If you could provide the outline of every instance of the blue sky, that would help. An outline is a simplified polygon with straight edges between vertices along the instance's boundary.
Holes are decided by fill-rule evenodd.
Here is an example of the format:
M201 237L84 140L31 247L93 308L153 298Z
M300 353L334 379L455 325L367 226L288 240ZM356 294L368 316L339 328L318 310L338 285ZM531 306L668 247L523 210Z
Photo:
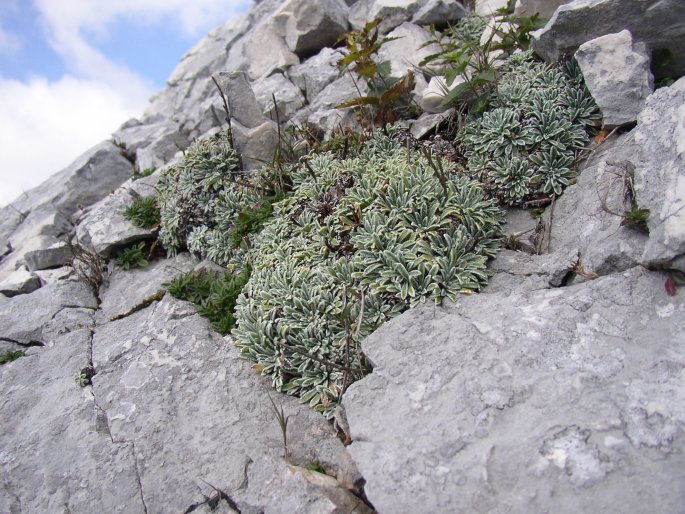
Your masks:
M108 137L124 121L142 114L151 95L162 87L182 55L210 29L246 10L252 0L0 0L0 142L0 206L5 204L66 166L87 149Z

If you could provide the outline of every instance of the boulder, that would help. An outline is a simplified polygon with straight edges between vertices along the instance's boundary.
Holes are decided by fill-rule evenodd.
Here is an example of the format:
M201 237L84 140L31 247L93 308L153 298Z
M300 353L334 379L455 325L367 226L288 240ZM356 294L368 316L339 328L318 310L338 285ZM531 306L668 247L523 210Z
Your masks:
M93 340L93 363L97 372L93 380L93 391L104 428L113 440L133 446L145 505L154 505L156 513L182 511L200 502L216 488L226 493L243 512L286 512L279 507L297 484L304 485L283 462L284 449L281 431L270 405L269 396L289 417L287 436L289 464L304 467L316 461L332 474L342 470L359 478L350 466L345 449L332 428L321 416L294 398L273 393L269 381L259 376L228 338L223 338L211 329L208 321L197 315L192 304L175 300L167 295L164 299L126 317L97 328ZM291 499L296 512L341 512L334 510L314 510L307 505L329 505L327 492L320 487L308 486Z
M685 296L668 297L663 287L663 275L637 268L567 288L522 292L513 290L464 297L456 304L418 306L386 324L364 341L363 350L375 367L371 375L352 385L342 398L353 441L348 448L366 481L365 493L378 512L615 512L627 509L635 513L677 512L685 501L685 457L680 449L685 442L685 390L682 386L685 353L680 329L685 321Z
M563 57L572 55L583 43L604 35L617 33L626 29L630 31L635 42L646 43L649 50L670 50L672 62L662 70L661 74L679 77L685 74L685 26L682 22L685 17L685 3L680 0L576 0L570 3L560 6L544 28L534 32L532 46L535 52L547 60L556 61Z
M50 345L55 336L65 332L67 326L69 331L92 326L92 311L97 309L97 302L91 290L82 282L75 279L68 279L46 285L28 294L20 295L4 300L0 312L0 338L24 345Z
M42 270L60 267L70 263L74 255L66 242L60 241L48 246L26 252L23 257L23 261L30 271Z
M580 66L587 86L601 111L604 127L613 127L634 122L642 109L647 98L653 92L653 78L650 68L651 57L644 43L634 44L630 31L624 30L616 34L608 34L582 44L575 54L575 58Z
M158 175L156 174L126 183L114 193L91 208L79 224L76 230L77 240L82 246L106 259L113 255L115 250L142 240L154 239L155 229L140 228L133 225L131 221L124 217L124 212L133 202L137 197L154 195Z
M285 40L290 50L301 57L315 54L324 47L333 45L348 28L348 5L342 0L321 0L314 2L307 0L287 0L278 11L278 13L289 13L285 29Z
M419 25L434 25L437 27L443 27L468 15L468 11L458 0L428 0L416 12L411 19L412 23Z
M441 76L435 76L430 79L428 84L417 97L417 102L423 111L427 113L440 113L446 111L450 107L442 105L447 93L461 84L465 82L464 78L460 76L456 77L454 81L448 87L445 77Z
M426 112L416 119L408 121L408 127L413 137L417 139L420 139L428 135L433 131L444 121L449 117L449 113L441 113L433 114Z
M257 101L247 76L244 72L237 71L233 72L220 72L215 76L225 96L230 109L231 118L244 127L250 129L258 127L263 123L265 119L262 113L262 108Z
M378 62L389 61L391 66L390 77L399 78L405 76L408 71L415 71L422 60L428 56L440 52L439 46L435 44L424 46L427 42L435 38L428 31L418 26L411 23L403 23L386 35L389 37L396 37L398 39L385 43L378 52Z
M136 164L140 170L152 168L156 169L165 165L180 151L188 147L190 143L190 139L178 123L174 121L161 121L161 122L145 124L139 122L133 125L128 123L113 134L114 141L136 156Z
M17 270L4 279L0 281L0 293L8 297L12 297L17 295L30 293L41 287L40 279L36 274L29 271L26 267L22 266Z
M569 3L574 0L516 0L515 13L517 16L530 17L537 13L541 17L539 18L547 19L551 18L559 6Z
M281 73L274 73L274 74L254 82L252 86L256 99L262 110L263 117L276 121L284 122L288 120L304 105L305 101L304 97L300 89L296 86Z
M266 163L271 163L279 143L277 123L271 121L263 121L263 123L253 128L247 128L236 122L232 123L232 131L234 146L236 150L242 158L243 169L248 170L256 169L262 166Z
M644 263L651 266L670 264L675 268L685 272L685 77L681 79L671 86L659 89L647 99L645 108L639 116L635 136L635 140L640 149L641 164L635 172L635 183L637 206L648 209L650 213L648 218L649 238L642 257Z
M350 7L349 22L353 29L358 30L362 30L367 23L377 18L382 20L378 26L379 33L384 34L390 31L404 22L410 21L419 10L424 2L420 0L359 0Z
M343 52L329 48L324 48L316 55L304 61L301 64L290 67L286 74L290 81L297 86L307 99L311 101L330 83L340 76L340 72L337 68L337 62L343 58Z
M254 80L272 73L277 70L284 70L293 65L299 64L300 60L296 54L289 49L285 41L287 31L286 27L291 16L286 11L272 15L256 26L250 37L249 42L245 43L244 48L248 62L249 78Z
M506 8L508 4L508 0L476 0L475 7L475 13L479 15L486 16L491 16L497 11L502 8Z

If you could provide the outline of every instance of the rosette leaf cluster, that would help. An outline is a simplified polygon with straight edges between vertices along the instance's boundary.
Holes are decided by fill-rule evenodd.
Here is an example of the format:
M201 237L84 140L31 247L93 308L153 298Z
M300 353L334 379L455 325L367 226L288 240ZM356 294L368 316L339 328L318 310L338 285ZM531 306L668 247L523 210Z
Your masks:
M480 289L488 281L487 260L496 253L501 235L501 213L494 200L486 199L479 183L454 173L450 163L442 163L446 174L440 175L422 154L407 151L405 145L390 138L379 137L371 141L353 158L341 160L328 154L316 155L291 174L294 190L286 199L275 205L275 216L254 239L247 257L253 272L237 303L234 337L244 356L256 362L262 373L270 376L276 389L298 396L329 417L346 386L369 370L359 343L384 322L410 307L430 298L438 302Z

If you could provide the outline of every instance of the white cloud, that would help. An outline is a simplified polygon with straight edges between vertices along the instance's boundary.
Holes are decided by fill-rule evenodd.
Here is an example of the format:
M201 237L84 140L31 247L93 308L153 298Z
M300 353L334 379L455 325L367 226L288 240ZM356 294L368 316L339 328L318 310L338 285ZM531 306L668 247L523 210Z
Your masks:
M106 139L123 121L141 112L147 99L133 99L121 94L114 88L100 82L66 76L52 83L43 78L31 78L28 83L0 78L0 110L3 114L0 133L0 205L13 200L25 190L33 187L68 165L80 154L92 146Z

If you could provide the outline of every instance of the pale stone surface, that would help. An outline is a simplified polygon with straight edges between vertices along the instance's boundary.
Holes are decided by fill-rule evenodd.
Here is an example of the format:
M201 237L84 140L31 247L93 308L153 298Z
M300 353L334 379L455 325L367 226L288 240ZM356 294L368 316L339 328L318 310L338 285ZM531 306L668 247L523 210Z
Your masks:
M544 28L534 32L533 50L547 60L556 61L563 57L572 55L581 44L601 36L619 32L627 28L632 34L635 42L646 43L650 49L669 49L673 59L665 71L678 77L685 74L685 26L682 22L685 17L685 3L680 0L576 0L570 3L560 6Z
M569 3L574 0L517 0L515 8L515 14L521 16L529 17L539 13L540 18L547 19L551 18L559 6Z
M447 93L466 81L463 77L459 76L448 86L446 80L443 76L433 76L430 80L426 88L421 93L417 100L419 105L425 113L439 113L449 109L449 106L444 106L443 102Z
M387 37L397 37L398 39L385 43L378 52L378 62L389 61L391 65L390 77L398 78L403 77L409 71L416 71L419 64L425 57L439 52L440 48L435 44L424 46L422 45L435 38L428 31L418 26L411 23L403 23L388 34Z
M635 136L635 140L640 149L641 164L635 172L635 185L638 207L650 209L648 221L650 235L642 259L646 264L655 265L674 262L674 267L685 272L685 189L685 78L681 78L672 86L660 89L648 98L645 108L639 116Z
M23 261L30 271L42 270L60 267L71 262L73 255L67 243L60 241L48 246L26 252L23 257Z
M221 72L216 75L217 80L227 100L232 118L246 128L254 128L262 124L264 120L261 107L257 101L247 76L244 72L237 71L233 72Z
M398 512L617 512L617 501L635 513L677 512L685 501L685 461L681 449L685 440L685 389L682 378L685 360L681 329L685 321L685 296L668 297L663 289L663 275L637 268L568 288L527 292L510 291L465 297L443 308L427 305L413 309L383 326L363 343L363 349L374 365L373 373L350 387L343 399L354 443L348 448L366 480L365 493L380 514Z
M438 28L460 19L468 15L468 11L458 0L427 0L413 16L411 22L420 25L434 25Z
M274 154L278 145L278 130L276 122L270 121L264 121L259 125L253 128L247 128L236 122L232 123L232 129L234 145L236 150L240 155L242 159L243 169L248 170L256 169L272 161Z
M285 40L290 50L299 56L310 55L317 52L325 46L331 46L336 42L340 35L347 30L349 9L346 3L342 0L320 0L313 2L306 0L287 0L277 12L289 14L286 25Z
M411 20L415 13L417 13L424 3L419 0L360 0L350 7L349 22L353 29L360 30L369 22L377 18L382 20L378 27L379 33L383 34L390 31L404 22Z
M324 48L316 55L298 65L292 66L287 72L287 76L305 95L310 102L329 84L339 77L340 73L336 66L338 61L344 56L342 52L329 48Z
M22 266L4 279L0 281L0 293L8 297L29 293L37 289L42 285L37 275L29 271L26 267Z
M293 65L299 64L299 57L289 49L285 41L286 25L290 17L289 13L278 13L271 16L255 27L249 41L244 46L249 65L249 75L252 80L268 75L277 70L284 70Z
M642 109L647 98L653 92L653 78L650 68L651 57L645 44L634 44L632 36L627 29L616 34L609 34L584 43L575 54L575 58L580 66L587 86L601 111L604 127L612 127L634 122Z
M275 121L284 122L288 120L304 105L305 101L304 97L300 89L296 86L281 73L274 73L274 74L254 82L252 86L256 99L261 108L263 117Z
M93 206L77 226L76 233L79 244L105 258L109 258L115 250L135 242L154 238L155 229L140 228L124 217L124 211L133 203L136 198L154 195L158 174L154 174L150 176L126 182L114 193Z
M498 10L502 8L507 7L508 0L476 0L475 13L480 15L489 16L494 14Z

